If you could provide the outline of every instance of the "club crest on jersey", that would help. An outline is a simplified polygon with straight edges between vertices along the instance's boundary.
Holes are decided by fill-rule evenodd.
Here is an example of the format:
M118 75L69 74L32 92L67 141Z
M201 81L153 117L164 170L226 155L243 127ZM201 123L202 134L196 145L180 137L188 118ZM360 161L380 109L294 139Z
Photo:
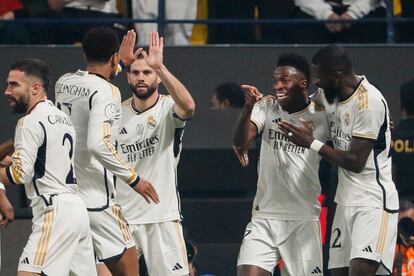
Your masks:
M347 111L344 115L343 121L345 126L345 127L349 126L350 122L350 115Z
M138 140L141 140L144 133L144 125L140 123L138 124L137 125L136 129Z
M156 126L156 121L154 117L153 116L149 116L151 117L148 117L147 123L147 127L151 129L155 128Z

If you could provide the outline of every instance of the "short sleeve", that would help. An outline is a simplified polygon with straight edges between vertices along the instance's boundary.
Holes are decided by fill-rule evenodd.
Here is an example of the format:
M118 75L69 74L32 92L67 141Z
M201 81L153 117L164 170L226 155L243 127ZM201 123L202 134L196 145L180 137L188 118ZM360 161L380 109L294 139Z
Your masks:
M257 128L259 134L260 133L263 131L265 125L266 119L265 104L262 100L261 102L256 103L253 108L251 116L251 122L254 123Z

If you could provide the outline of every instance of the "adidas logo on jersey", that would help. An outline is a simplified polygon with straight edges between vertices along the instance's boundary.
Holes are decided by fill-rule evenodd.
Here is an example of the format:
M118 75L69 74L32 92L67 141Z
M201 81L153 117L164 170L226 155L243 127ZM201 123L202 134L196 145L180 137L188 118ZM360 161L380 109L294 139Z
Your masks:
M312 274L322 274L322 271L317 265L316 268L315 267L311 273Z
M281 122L282 119L280 118L274 118L276 119L272 120L272 122L276 123Z
M363 249L362 251L372 253L373 252L369 244L368 246Z
M184 268L178 263L176 263L172 270L175 271L182 269Z
M23 264L30 264L29 261L28 257L24 258L21 262Z
M119 134L127 134L127 132L124 126L119 132Z

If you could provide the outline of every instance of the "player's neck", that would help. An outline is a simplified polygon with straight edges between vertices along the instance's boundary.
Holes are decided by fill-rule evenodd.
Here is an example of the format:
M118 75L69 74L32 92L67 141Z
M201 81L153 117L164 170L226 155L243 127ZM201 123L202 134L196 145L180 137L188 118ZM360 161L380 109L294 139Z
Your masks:
M362 79L362 77L359 77L353 73L345 77L344 80L343 88L341 91L341 96L340 94L341 100L343 100L348 99L356 90L358 87Z
M103 77L108 81L111 74L111 68L109 64L88 64L86 68L87 71L94 74L99 75Z
M31 98L31 100L29 101L25 115L29 114L38 103L42 102L47 100L47 96L44 94L40 94L36 96Z
M136 111L140 113L145 111L153 106L154 106L158 99L159 95L159 93L158 92L154 92L149 98L145 99L140 99L134 95L132 99L133 101L133 107L135 110Z

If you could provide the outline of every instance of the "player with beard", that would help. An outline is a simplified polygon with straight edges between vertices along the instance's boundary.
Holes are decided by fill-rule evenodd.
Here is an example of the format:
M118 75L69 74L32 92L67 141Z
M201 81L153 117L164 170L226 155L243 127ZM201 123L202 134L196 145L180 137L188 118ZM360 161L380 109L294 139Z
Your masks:
M391 274L395 250L395 246L397 234L398 207L398 197L396 189L391 177L391 160L389 156L390 142L390 120L388 108L386 101L378 89L368 82L367 77L356 75L353 70L350 58L343 48L335 45L320 49L313 58L315 82L320 88L317 95L321 98L329 115L330 131L334 147L330 147L311 135L306 127L299 127L286 122L279 123L279 127L290 136L294 143L303 147L308 148L338 166L338 185L335 200L338 205L336 211L332 228L329 265L333 276L352 275L362 275L367 276Z
M167 68L163 62L163 38L159 37L158 33L154 32L150 34L150 43L148 53L144 51L129 67L128 80L132 93L132 97L122 103L122 118L119 123L117 139L118 151L122 158L128 161L129 165L142 173L142 177L149 180L159 192L160 204L156 205L149 205L126 185L118 185L118 199L122 206L124 215L131 229L139 254L144 256L149 275L159 276L170 275L189 275L186 250L182 232L179 195L177 189L177 166L180 157L182 137L187 120L193 116L195 108L194 100L187 89ZM158 88L161 81L170 95L159 94Z
M146 202L152 201L158 203L158 196L152 185L141 177L118 155L111 139L111 131L114 124L121 118L121 96L118 89L108 81L116 75L121 54L125 64L131 64L142 49L133 52L136 34L132 30L125 36L120 48L116 33L108 28L93 28L84 35L82 46L87 64L86 70L79 70L75 73L69 73L64 75L57 81L55 90L57 106L70 116L77 133L77 139L75 155L75 166L78 178L79 193L86 204L88 209L95 253L98 260L105 263L113 275L131 275L136 276L138 272L137 261L137 252L127 224L122 214L120 206L116 201L115 185L118 177L123 182L117 186L125 185L141 195Z
M27 196L30 200L33 213L33 222L32 231L18 263L19 263L17 276L42 275L96 275L88 214L84 203L77 193L76 174L73 168L73 154L76 141L76 135L75 130L68 116L58 109L47 99L50 83L50 76L49 71L45 63L37 59L26 59L13 63L10 67L5 94L14 113L20 113L24 115L17 123L14 143L15 149L11 164L5 168L0 169L0 183L17 185L24 184Z
M242 276L268 276L274 269L279 260L283 258L283 267L282 274L287 275L305 275L322 274L322 246L319 220L320 210L320 205L317 200L321 190L318 174L320 158L316 152L294 145L289 139L285 137L277 124L280 120L287 120L298 126L305 124L311 126L313 134L321 140L326 141L328 128L325 111L308 97L308 87L310 76L309 62L304 57L294 54L283 54L279 58L273 74L273 88L275 95L263 97L256 87L248 85L241 86L245 92L246 102L237 122L233 140L237 154L242 165L247 167L249 160L246 152L254 138L260 133L262 134L258 183L256 195L253 204L251 222L247 225L240 251L237 266L237 275Z

